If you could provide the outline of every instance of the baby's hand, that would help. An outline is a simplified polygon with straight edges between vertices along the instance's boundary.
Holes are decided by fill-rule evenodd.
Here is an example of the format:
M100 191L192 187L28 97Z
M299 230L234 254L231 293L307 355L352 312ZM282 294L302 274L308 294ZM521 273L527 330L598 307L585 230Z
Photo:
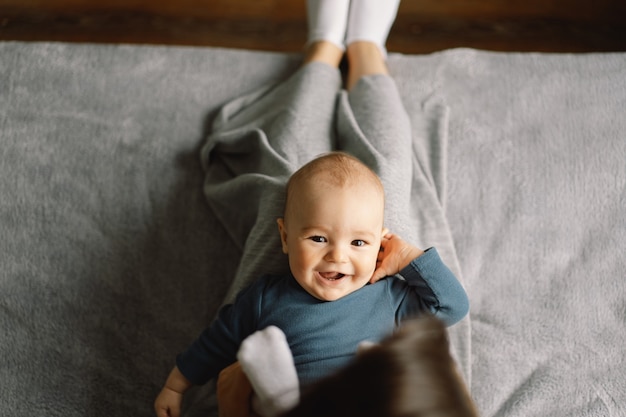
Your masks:
M154 406L156 413L157 417L180 417L180 413L183 396L184 395L167 387L164 387L160 393L155 401Z
M384 277L397 274L414 259L425 253L420 249L404 241L399 237L392 233L388 233L382 237L381 248L379 253L375 270L369 282L374 283Z
M163 388L156 399L154 405L157 417L180 417L181 406L184 393L192 384L180 371L176 365L170 373Z

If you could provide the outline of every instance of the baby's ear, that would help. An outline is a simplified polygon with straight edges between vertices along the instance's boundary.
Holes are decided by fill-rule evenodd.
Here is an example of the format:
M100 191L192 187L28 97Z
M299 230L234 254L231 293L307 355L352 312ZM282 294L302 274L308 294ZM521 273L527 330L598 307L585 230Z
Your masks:
M287 238L287 234L283 218L278 218L277 221L279 231L280 235L283 253L288 254Z

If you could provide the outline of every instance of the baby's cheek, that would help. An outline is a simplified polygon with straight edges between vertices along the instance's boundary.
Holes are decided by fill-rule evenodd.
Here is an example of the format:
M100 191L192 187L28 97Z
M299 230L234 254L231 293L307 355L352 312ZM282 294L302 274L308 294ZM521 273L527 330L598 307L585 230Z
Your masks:
M371 265L375 270L379 255L379 250L377 250L373 252L371 256Z
M368 280L370 279L376 268L377 257L374 257L363 264L362 271L360 275L366 276Z

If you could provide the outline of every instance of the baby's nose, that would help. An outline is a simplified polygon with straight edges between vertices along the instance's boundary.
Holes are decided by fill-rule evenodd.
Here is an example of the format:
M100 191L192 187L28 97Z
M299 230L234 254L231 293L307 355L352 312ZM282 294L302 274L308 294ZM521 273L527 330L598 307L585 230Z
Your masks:
M329 262L340 263L346 262L348 258L347 256L347 252L343 246L339 245L334 245L330 247L328 252L326 255L325 260Z

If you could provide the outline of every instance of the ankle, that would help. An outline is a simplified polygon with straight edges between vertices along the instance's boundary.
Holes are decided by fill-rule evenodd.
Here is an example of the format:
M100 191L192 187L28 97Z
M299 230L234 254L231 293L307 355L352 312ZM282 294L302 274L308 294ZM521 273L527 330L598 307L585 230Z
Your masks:
M306 64L312 62L320 62L325 63L337 69L345 51L333 43L328 41L317 41L308 45L305 52L304 63Z
M375 42L362 40L364 41L355 41L347 45L346 51L349 59L358 59L363 60L363 59L379 61L385 62L385 58L382 50L381 49L380 45Z
M347 56L349 65L349 69L347 81L347 89L351 90L362 77L372 75L381 74L388 75L389 73L386 63L385 57L378 44L368 41L357 41L347 45Z

